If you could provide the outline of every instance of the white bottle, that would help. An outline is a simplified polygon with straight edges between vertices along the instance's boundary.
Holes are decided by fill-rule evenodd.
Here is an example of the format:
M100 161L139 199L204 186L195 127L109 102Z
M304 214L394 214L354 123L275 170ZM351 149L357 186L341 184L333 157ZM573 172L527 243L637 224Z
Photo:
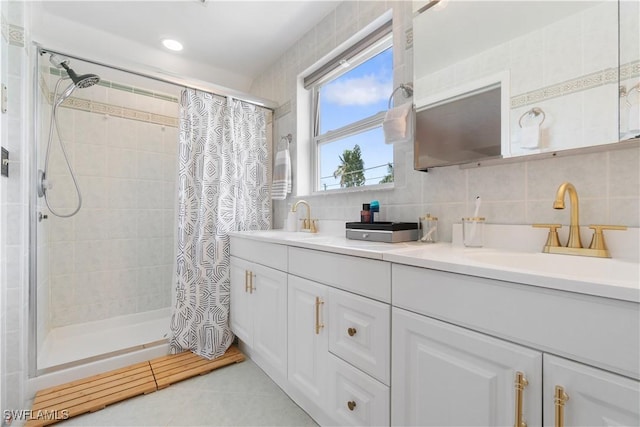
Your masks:
M291 209L291 205L288 205L287 217L286 222L286 228L285 226L286 231L290 231L294 232L297 231L297 212L293 212Z

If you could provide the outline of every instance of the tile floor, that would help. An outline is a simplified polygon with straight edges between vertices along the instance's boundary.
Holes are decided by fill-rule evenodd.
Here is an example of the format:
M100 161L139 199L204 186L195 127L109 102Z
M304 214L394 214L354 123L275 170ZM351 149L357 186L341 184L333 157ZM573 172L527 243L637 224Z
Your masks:
M172 385L167 388L145 395L140 396L109 406L102 410L72 418L56 425L63 427L80 426L92 427L103 426L113 427L122 426L316 426L315 422L299 407L252 361L248 359L243 362L224 367L202 376L198 376Z

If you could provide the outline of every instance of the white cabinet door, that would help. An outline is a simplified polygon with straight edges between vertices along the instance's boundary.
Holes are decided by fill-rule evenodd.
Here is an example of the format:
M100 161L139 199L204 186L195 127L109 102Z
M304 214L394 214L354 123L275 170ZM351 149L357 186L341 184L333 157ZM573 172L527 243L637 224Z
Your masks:
M543 379L544 387L544 426L640 426L640 382L578 363L564 359L545 354ZM556 392L563 392L568 398L564 402L560 411L556 410ZM562 390L556 390L556 386L562 387Z
M402 310L394 308L392 316L392 425L453 426L494 426L515 425L516 401L515 383L516 372L523 372L529 383L524 389L522 403L523 421L532 426L541 424L542 366L542 355L538 352L442 322Z
M321 408L325 408L324 401L326 397L327 381L328 332L324 324L327 309L325 304L327 292L326 286L295 276L289 275L288 282L288 334L288 379L291 385L298 389L305 398Z
M340 426L389 426L389 387L378 381L334 355L329 353L329 373L330 379L328 409L330 415Z
M238 338L252 348L253 343L252 312L250 305L251 301L248 289L248 273L251 268L251 263L236 257L230 257L230 325L231 329Z
M250 290L250 295L253 318L253 349L273 368L285 378L287 374L287 273L255 264L251 268L250 272L253 276L252 286Z

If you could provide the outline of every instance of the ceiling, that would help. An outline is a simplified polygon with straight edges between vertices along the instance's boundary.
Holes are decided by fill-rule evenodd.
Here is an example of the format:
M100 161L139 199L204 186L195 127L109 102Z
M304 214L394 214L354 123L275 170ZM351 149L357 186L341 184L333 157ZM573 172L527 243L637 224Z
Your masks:
M167 53L160 43L163 38L173 38L184 44L184 50L178 53L170 53L176 61L222 70L237 77L239 81L250 82L288 50L292 45L326 16L340 2L319 0L275 1L210 0L203 3L199 0L153 1L47 1L39 3L40 13L44 14L40 29L48 40L47 28L59 38L58 43L72 48L82 34L71 34L75 28L89 28L132 42L129 47L120 48L113 42L111 50L126 50L121 54L135 56L135 47ZM213 81L222 85L229 84L224 81ZM235 87L247 91L248 87ZM69 33L64 40L63 32ZM60 22L69 23L61 27ZM51 21L57 21L57 26Z

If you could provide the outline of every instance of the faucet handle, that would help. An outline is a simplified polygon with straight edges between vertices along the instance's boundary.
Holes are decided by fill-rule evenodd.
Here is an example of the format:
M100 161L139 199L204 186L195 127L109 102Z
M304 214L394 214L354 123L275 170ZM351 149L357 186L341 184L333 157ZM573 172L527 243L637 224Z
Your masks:
M627 230L627 226L603 225L590 225L589 228L594 230L593 236L590 244L588 249L593 249L605 251L608 253L604 238L603 230Z
M545 247L561 247L557 230L563 226L560 224L533 224L532 226L535 228L548 228L549 230L546 243L545 242Z

